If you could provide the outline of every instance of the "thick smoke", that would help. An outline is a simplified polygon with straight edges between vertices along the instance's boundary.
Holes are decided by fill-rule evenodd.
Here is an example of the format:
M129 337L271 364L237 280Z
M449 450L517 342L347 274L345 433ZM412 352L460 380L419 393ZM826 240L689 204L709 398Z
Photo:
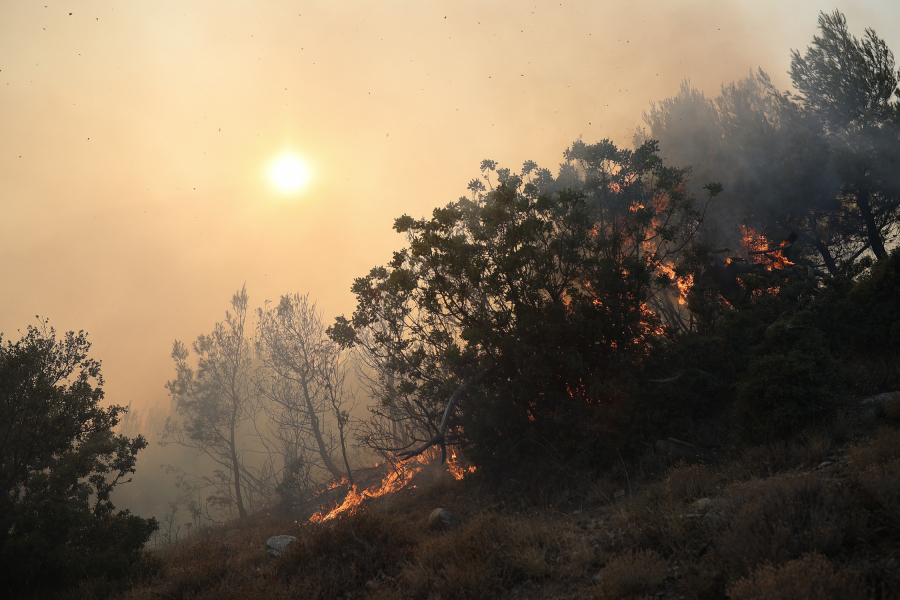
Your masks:
M677 95L652 105L644 114L645 128L637 129L635 143L651 138L659 141L662 153L669 163L691 169L694 192L709 181L722 182L725 192L708 217L705 234L712 245L736 247L743 225L763 230L776 242L795 232L801 237L798 255L835 274L851 267L857 259L870 254L879 259L896 238L897 207L900 202L898 135L898 106L897 75L893 54L871 29L862 41L849 34L843 14L819 15L820 32L805 53L793 51L791 75L794 92L779 91L763 69L722 87L718 96L710 99L686 80Z

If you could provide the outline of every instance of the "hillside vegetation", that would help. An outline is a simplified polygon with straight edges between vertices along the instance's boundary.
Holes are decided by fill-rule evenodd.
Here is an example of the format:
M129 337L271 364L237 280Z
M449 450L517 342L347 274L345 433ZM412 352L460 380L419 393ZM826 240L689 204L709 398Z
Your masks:
M871 29L861 41L849 34L843 14L819 15L819 33L804 54L792 54L794 94L778 92L763 72L725 88L714 102L686 85L680 95L653 106L631 150L606 141L571 144L556 175L528 160L517 172L486 159L466 195L418 219L404 214L393 223L406 245L351 284L356 308L328 324L309 295L287 294L252 311L246 287L235 293L225 319L190 344L173 343L175 378L166 384L173 406L160 440L200 458L194 466L170 465L180 496L160 521L114 512L110 490L133 470L145 439L112 434L122 408L100 410L99 363L85 362L80 390L97 423L92 460L56 483L43 471L69 465L49 448L25 471L3 455L8 477L5 502L22 516L0 528L0 554L31 568L5 571L7 589L38 597L52 593L35 562L15 551L19 542L39 556L42 543L55 548L46 564L70 563L62 597L83 598L685 598L897 598L900 592L900 250L900 89L893 54ZM65 502L42 503L44 488L77 498L81 510L60 521L63 530L77 517L89 522L90 539L56 537L45 516ZM92 450L81 419L64 440L73 457ZM16 398L35 371L7 368L2 381ZM267 559L265 544L275 534L297 537L285 555ZM30 450L43 448L41 430L24 423ZM453 515L434 527L425 525L438 507ZM188 508L192 523L176 523L179 505ZM385 459L379 467L361 468L373 455ZM13 358L19 345L8 344L0 358ZM54 396L41 393L32 398L40 408ZM139 549L155 533L153 548Z
M792 439L763 445L722 447L708 462L686 463L654 451L601 477L585 477L563 470L554 482L522 480L491 484L475 473L458 482L440 469L420 473L411 487L363 506L359 511L323 524L310 524L302 515L263 514L202 532L162 552L146 554L144 570L124 598L647 598L896 598L900 592L900 564L896 553L900 536L900 394L885 403L881 418L866 419L862 405L842 402L836 419ZM425 526L428 514L438 505L461 517L462 526L432 531ZM282 558L267 558L264 546L269 535L295 534L299 540ZM72 597L91 597L83 588Z

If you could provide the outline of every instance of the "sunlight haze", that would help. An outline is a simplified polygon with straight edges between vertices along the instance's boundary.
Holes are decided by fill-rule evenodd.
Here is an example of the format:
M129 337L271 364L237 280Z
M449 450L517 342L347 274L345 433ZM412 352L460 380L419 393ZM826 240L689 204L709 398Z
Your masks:
M853 2L837 4L728 1L425 2L161 1L153 2L3 3L0 9L0 250L3 254L0 329L11 340L40 314L59 331L88 330L94 357L103 361L107 401L138 406L169 401L163 384L173 376L172 340L191 341L223 318L232 294L246 282L252 307L290 292L309 293L329 320L353 310L352 280L389 259L405 242L391 227L404 212L418 218L464 195L483 158L517 170L528 159L556 172L564 150L577 138L591 143L607 137L626 147L650 102L672 96L685 78L709 95L761 66L780 90L789 89L790 49L805 49L816 32L817 12L841 9L857 37L870 26L894 49L900 48L900 2ZM275 187L265 174L286 148L298 148L297 157L308 161L311 179L304 188L298 171ZM281 187L297 184L299 201L283 202Z

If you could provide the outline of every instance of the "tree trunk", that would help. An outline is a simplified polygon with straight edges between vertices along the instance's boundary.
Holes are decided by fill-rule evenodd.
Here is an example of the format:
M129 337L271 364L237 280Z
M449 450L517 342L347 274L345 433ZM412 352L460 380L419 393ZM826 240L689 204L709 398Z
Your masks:
M240 482L241 471L236 450L235 435L235 428L232 422L231 432L230 447L234 480L235 498L240 518L247 518L247 513L243 503Z
M345 444L344 423L343 417L338 411L338 424L340 440L343 458L347 474L348 484L354 485L351 468L350 467Z
M860 188L857 194L857 204L865 226L867 237L874 254L878 260L885 259L887 255L880 232L876 224L869 201L869 194L867 188Z
M309 393L307 380L304 377L301 382L308 413L313 434L318 446L319 451L326 469L330 471L335 478L340 478L343 474L333 463L325 445L320 428L318 419Z
M814 224L814 229L815 237L813 242L815 247L822 257L825 265L832 276L838 276L840 273L833 257L829 249L821 239L818 230Z

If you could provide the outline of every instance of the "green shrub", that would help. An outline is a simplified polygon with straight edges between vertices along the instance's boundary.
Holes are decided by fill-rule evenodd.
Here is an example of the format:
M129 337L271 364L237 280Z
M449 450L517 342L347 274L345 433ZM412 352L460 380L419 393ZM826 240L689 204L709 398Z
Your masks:
M894 350L900 350L900 249L895 249L888 258L873 265L869 272L862 275L847 297L844 308L842 320L847 337L856 349L867 352Z
M829 415L841 385L841 378L836 364L829 352L827 340L822 332L811 325L814 315L806 311L796 314L793 319L779 321L767 328L763 342L753 349L753 356L738 382L734 413L738 435L747 442L759 443L788 437Z

